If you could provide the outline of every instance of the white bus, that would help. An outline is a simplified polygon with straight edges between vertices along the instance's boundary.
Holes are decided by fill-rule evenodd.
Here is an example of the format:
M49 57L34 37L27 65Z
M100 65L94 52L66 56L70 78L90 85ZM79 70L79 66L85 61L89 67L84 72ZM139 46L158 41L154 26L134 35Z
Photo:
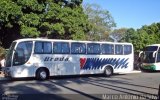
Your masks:
M65 40L43 39L18 39L20 40L16 40L12 43L7 55L5 72L10 76L13 78L26 77L36 77L37 79L44 80L48 78L49 76L68 75L72 75L93 74L105 74L106 76L110 76L114 73L127 72L129 72L133 70L133 53L133 45L130 43L119 43L109 42L87 41Z
M141 51L139 55L141 60L141 66L142 70L155 71L160 70L160 44L151 44L153 45L149 45L144 48L143 51Z

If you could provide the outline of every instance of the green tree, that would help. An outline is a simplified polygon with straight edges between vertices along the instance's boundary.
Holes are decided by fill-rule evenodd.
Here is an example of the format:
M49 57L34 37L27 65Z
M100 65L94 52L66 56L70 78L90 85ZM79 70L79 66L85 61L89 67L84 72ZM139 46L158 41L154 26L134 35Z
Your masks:
M99 5L95 4L85 4L83 8L84 8L84 12L88 15L89 21L92 27L92 28L89 33L88 36L89 40L102 40L100 39L107 40L103 38L105 34L103 33L110 32L113 26L114 28L116 25L113 18L108 10L103 10Z
M20 38L20 29L18 23L18 22L20 19L20 18L22 15L23 14L21 10L21 6L19 5L18 5L11 0L0 0L0 40L1 44L0 45L6 48L8 48L10 45L11 41L12 41L17 38Z
M90 27L90 25L86 15L84 14L82 6L82 0L0 0L0 37L1 35L0 42L1 40L3 46L9 43L15 39L27 37L46 37L51 38L70 39L86 39L86 38L85 34L89 31Z
M129 30L128 28L124 34L123 39L122 37L121 41L129 42L133 42L131 41L134 40L136 36L135 37L136 32L135 29L131 28L129 28Z
M129 29L125 32L125 36L123 37L122 41L130 42L133 43L135 50L135 51L139 51L145 47L146 45L155 44L159 44L160 42L160 38L159 40L160 36L160 30L159 32L160 28L160 23L154 23L152 24L147 26L147 25L142 26L140 29L135 30L131 28Z
M121 41L119 40L123 39L124 36L127 30L126 28L122 28L118 29L114 29L109 35L109 37L113 39L115 41Z

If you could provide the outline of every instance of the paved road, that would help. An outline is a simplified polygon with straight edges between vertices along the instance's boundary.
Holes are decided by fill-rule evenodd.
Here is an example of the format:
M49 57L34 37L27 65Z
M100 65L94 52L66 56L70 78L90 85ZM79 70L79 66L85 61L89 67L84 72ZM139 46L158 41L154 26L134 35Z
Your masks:
M131 98L138 99L139 96L143 99L156 99L156 96L158 93L160 81L160 72L158 73L141 73L127 74L115 75L110 78L106 78L102 76L90 76L76 77L70 78L72 77L59 78L55 77L45 81L38 81L33 79L17 80L13 80L9 81L9 80L0 81L0 94L15 94L13 95L3 95L3 99L8 98L16 98L26 100L30 99L34 99L53 100L53 97L55 100L60 99L73 99L78 98L82 100L89 99L87 100L94 99L115 99L121 97L122 99L126 98ZM128 95L118 95L120 94L130 94ZM111 95L106 95L108 94L113 94ZM124 97L124 96L128 96L129 97Z

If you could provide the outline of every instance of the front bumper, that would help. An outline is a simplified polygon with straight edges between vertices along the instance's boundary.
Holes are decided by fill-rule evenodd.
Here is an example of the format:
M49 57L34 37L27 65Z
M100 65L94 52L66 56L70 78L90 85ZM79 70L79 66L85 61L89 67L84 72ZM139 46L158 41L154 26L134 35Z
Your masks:
M143 65L143 69L155 71L156 70L156 66L154 65Z

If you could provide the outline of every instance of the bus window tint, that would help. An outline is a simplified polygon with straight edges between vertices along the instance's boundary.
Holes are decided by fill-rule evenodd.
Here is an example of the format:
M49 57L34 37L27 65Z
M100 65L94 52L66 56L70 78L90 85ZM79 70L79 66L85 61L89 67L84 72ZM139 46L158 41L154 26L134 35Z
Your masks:
M100 44L92 43L88 43L87 46L87 53L90 54L100 54L101 50L100 52Z
M157 61L155 62L160 62L160 47L157 53Z
M20 42L17 47L15 51L14 58L13 57L14 61L13 59L13 65L21 65L28 61L31 55L32 49L32 42L28 41L24 41L26 42Z
M74 54L85 54L86 52L86 47L85 43L72 43L71 46L71 53Z
M157 51L158 47L159 46L147 46L149 47L145 47L144 50L145 51Z
M34 50L36 54L48 54L52 53L52 43L50 42L35 42L35 50Z
M160 52L158 52L157 57L157 62L160 62Z
M70 52L70 50L69 43L63 42L54 42L53 45L53 53L56 54L69 54Z
M102 52L102 54L114 54L114 45L110 44L102 44L101 48Z
M123 53L123 45L115 45L115 54L120 55L124 54Z
M38 54L43 53L43 47L42 42L35 42L35 53Z
M131 54L132 50L132 46L130 45L124 45L124 53L125 55L130 54Z
M49 54L52 53L52 43L50 42L44 42L43 45L43 53Z

